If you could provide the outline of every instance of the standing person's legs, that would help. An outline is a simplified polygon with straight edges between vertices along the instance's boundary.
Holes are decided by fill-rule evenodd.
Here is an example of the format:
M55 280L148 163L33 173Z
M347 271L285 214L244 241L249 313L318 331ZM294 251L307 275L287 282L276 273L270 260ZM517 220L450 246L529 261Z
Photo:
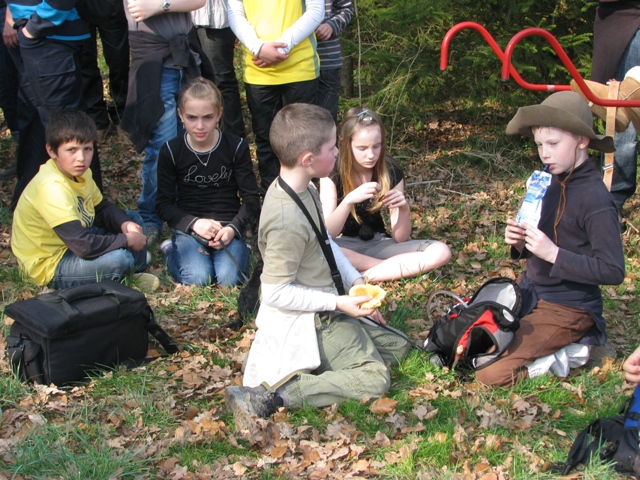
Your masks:
M611 192L617 207L621 209L625 201L633 195L636 189L636 181L638 152L637 133L633 124L629 124L628 128L625 132L619 133L617 131L614 137L614 142L616 149L614 156L614 171ZM618 66L616 73L616 80L622 80L629 69L640 65L640 30L638 30L628 45Z
M269 139L269 132L273 119L279 110L284 106L281 92L282 86L253 85L246 83L247 102L251 113L253 132L255 136L256 146L256 152L258 160L258 167L261 181L260 188L261 196L265 194L269 186L278 175L280 166L279 161L271 147Z
M178 133L177 100L177 96L184 81L183 70L163 68L160 93L164 108L164 112L154 129L148 145L144 150L145 156L142 167L142 190L138 202L138 210L144 222L145 232L149 238L152 229L158 230L154 234L160 235L164 221L156 214L155 205L157 186L157 164L160 147L166 142L176 137ZM159 239L155 238L151 243Z
M324 108L329 111L332 115L334 122L338 123L337 115L339 107L340 83L340 68L336 69L321 69L318 81L318 88L315 101L317 105Z
M295 103L302 103L315 104L316 97L318 89L318 79L307 81L290 83L282 86L282 90L283 106Z
M15 208L23 190L38 171L41 165L47 161L49 156L45 148L46 139L44 126L41 120L37 109L34 104L34 98L29 84L24 72L24 67L19 48L11 48L9 51L18 71L20 82L17 101L18 107L18 120L19 138L16 156L17 175L18 179L14 188L11 206L12 211Z
M83 42L66 42L47 39L28 39L20 30L19 35L21 53L27 79L33 91L35 105L38 109L42 121L46 126L49 112L67 109L85 110L85 104L82 95L82 82L79 55Z
M3 111L6 124L15 140L18 136L18 129L17 94L19 86L19 78L17 68L10 55L9 48L2 43L0 46L0 107ZM0 20L5 18L6 7L0 7ZM3 31L5 26L4 21L0 21L0 35Z
M293 103L314 103L317 91L317 79L309 81L297 82L273 86L246 84L247 101L252 117L252 126L256 141L258 164L261 180L260 187L261 195L265 194L269 186L278 175L280 166L279 161L271 147L269 139L269 131L274 117L283 106Z
M98 27L103 49L104 58L109 70L109 91L112 99L114 108L110 115L110 119L115 125L119 125L121 119L124 111L128 91L129 59L128 29L124 11L120 11L115 15ZM111 110L111 103L108 108ZM118 5L122 6L121 1Z
M224 108L223 117L223 125L224 129L244 138L246 134L241 105L238 82L233 62L236 38L231 28L216 29L200 27L197 30L202 47L212 64L214 71L214 80L222 95Z
M529 376L526 366L538 359L554 353L572 343L578 342L594 325L594 320L586 311L570 307L554 304L541 300L531 313L522 318L514 340L505 353L493 364L476 371L476 380L480 383L496 386L510 386Z
M97 42L97 25L90 25L91 38L84 43L80 55L80 60L83 90L82 88L82 93L88 114L94 121L99 132L101 131L106 132L110 125L106 104L104 97L102 76L98 65Z
M37 109L42 123L46 128L49 112L67 109L73 109L86 111L85 104L82 94L82 81L79 57L83 41L70 42L47 39L28 39L19 31L20 50L24 68L24 75L21 79L29 97ZM102 180L98 152L95 148L91 166L93 178L100 190L102 190Z

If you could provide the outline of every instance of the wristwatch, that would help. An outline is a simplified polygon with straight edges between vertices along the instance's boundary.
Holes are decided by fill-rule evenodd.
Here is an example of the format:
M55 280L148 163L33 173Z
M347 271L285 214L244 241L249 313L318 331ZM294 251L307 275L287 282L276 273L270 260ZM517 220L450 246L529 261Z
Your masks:
M170 4L169 0L163 0L163 11L166 12L164 13L169 12L170 8Z

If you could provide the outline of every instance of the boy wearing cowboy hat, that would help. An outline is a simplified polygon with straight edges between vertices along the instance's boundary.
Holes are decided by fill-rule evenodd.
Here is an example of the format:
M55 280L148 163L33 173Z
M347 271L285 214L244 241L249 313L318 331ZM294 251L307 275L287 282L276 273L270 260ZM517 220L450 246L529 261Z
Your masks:
M540 158L552 175L551 183L543 198L540 221L537 226L526 223L519 225L513 218L507 221L505 240L511 247L511 259L526 258L526 268L519 280L524 300L520 327L512 344L498 361L476 372L477 381L490 385L512 385L529 375L528 366L538 359L555 353L570 344L601 345L606 341L605 321L602 315L603 305L599 284L619 285L624 279L625 268L616 207L601 178L600 174L588 152L588 148L605 152L614 152L613 138L594 133L591 110L576 92L564 91L552 94L540 104L520 108L506 127L507 134L520 134L534 137Z

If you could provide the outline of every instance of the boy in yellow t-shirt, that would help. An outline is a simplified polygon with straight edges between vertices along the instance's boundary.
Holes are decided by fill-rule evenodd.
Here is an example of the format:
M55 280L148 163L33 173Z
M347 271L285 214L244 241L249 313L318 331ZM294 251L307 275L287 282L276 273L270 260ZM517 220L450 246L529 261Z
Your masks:
M102 197L89 169L97 136L96 126L87 114L79 111L69 110L50 114L46 132L46 147L51 159L46 162L28 185L18 201L13 220L11 245L21 267L36 283L58 289L103 280L119 280L133 272L142 272L147 266L146 238L141 227L142 221L136 212L124 212Z

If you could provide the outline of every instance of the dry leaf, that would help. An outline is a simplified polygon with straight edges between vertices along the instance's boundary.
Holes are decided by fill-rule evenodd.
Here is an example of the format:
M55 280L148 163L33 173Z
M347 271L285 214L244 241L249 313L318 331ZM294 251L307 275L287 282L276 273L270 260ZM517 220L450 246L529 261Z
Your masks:
M370 407L370 411L375 414L379 415L383 415L392 413L395 409L398 403L397 401L386 397L381 397L372 403Z

